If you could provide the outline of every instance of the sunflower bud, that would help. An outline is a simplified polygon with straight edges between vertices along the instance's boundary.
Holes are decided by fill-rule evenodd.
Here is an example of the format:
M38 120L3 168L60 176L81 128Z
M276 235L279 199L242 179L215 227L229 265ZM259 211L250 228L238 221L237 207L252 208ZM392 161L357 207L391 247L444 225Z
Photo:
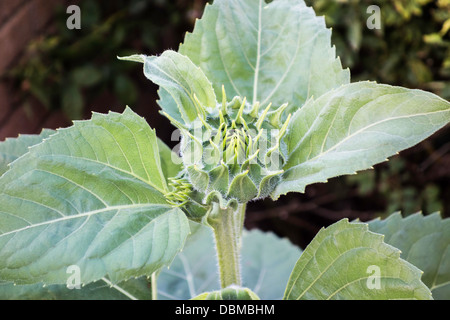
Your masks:
M183 179L188 182L197 193L203 194L203 204L207 201L217 201L226 207L231 202L245 203L252 200L268 196L276 186L283 172L282 168L286 160L282 151L286 149L282 138L286 131L290 115L283 121L282 114L287 105L283 105L276 109L269 105L262 109L259 103L250 104L246 100L235 96L231 101L227 101L224 90L222 102L210 114L199 104L199 119L193 123L189 129L180 126L182 141L180 150L184 165ZM172 196L179 199L177 203L184 203L180 196Z

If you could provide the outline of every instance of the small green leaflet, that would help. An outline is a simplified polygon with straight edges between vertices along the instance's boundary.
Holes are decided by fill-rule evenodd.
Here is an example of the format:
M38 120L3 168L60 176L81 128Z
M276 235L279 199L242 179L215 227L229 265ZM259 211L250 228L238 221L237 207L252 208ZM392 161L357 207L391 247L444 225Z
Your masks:
M423 282L430 288L434 299L439 299L450 300L450 218L442 219L439 213L423 216L420 212L403 218L400 213L396 213L383 220L378 219L368 222L369 230L385 235L385 242L400 249L402 258L421 269L424 273L422 277Z
M448 123L450 119L450 103L431 93L419 90L414 90L369 82L358 82L342 86L323 95L316 100L311 99L293 115L288 127L288 133L285 137L287 148L288 160L284 168L285 172L281 181L272 195L275 200L281 195L291 191L304 192L306 186L313 183L325 182L330 178L346 174L353 174L357 171L369 168L395 154L420 142Z
M128 108L122 113L96 114L88 121L76 121L72 127L60 130L11 164L11 168L0 178L0 201L2 205L0 213L0 280L24 284L40 283L49 284L64 284L68 277L67 266L76 265L81 269L81 283L85 284L108 276L112 283L143 275L149 275L170 263L183 246L189 230L188 220L180 209L170 207L165 200L164 194L167 190L166 181L162 171L156 134L143 119Z
M325 229L321 229L304 251L293 270L286 288L284 299L291 300L322 300L337 299L356 300L417 299L431 299L431 293L425 284L420 281L422 272L418 268L401 259L399 250L383 242L383 236L369 231L367 224L357 223L349 223L347 219L343 219Z
M326 28L323 17L316 17L312 8L306 6L303 0L275 0L268 4L263 0L217 0L211 5L207 5L201 19L196 22L193 32L186 34L184 42L179 48L179 52L187 56L202 69L208 79L212 82L216 95L221 96L223 84L228 96L246 97L252 103L259 101L263 106L271 102L275 107L289 102L287 114L301 107L306 100L312 96L319 96L332 89L350 82L349 70L343 70L340 61L335 54L335 48L331 46L331 31Z
M248 288L236 287L231 286L226 288L219 290L211 292L206 292L199 295L190 300L261 300L258 296Z
M48 137L56 131L45 128L39 135L20 135L16 138L8 138L4 141L0 142L0 176L9 169L8 165L19 157L28 152L28 148L38 143L42 142L42 140Z
M160 98L159 104L164 112L168 115L170 120L174 119L176 121L187 127L194 121L198 119L199 113L204 113L205 108L211 112L216 106L216 97L212 88L211 84L202 71L189 60L189 58L171 50L166 50L159 56L152 56L136 55L119 59L144 63L144 75L151 81L160 86L159 92Z

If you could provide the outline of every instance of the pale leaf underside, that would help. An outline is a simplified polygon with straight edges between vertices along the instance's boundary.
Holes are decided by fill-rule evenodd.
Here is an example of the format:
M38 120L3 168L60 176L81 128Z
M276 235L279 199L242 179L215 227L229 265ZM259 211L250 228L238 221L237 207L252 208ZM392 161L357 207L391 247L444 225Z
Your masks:
M292 244L286 239L281 239L271 233L267 233L256 230L244 231L241 257L243 285L251 290L262 299L281 299L291 270L301 253L300 249ZM217 263L213 245L214 241L212 231L206 227L202 227L188 238L185 248L174 260L169 269L163 268L158 279L158 299L168 299L173 300L190 299L199 295L204 292L219 290L220 286L217 275Z

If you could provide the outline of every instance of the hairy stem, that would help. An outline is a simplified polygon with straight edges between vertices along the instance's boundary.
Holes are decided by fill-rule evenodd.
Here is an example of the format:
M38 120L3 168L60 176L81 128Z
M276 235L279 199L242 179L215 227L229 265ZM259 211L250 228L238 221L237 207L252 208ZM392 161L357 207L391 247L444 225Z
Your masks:
M151 299L153 300L157 300L157 272L153 272L151 276Z
M240 257L241 241L245 214L246 204L245 204L240 204L235 208L229 207L225 209L220 208L218 205L214 204L213 210L208 219L209 224L213 227L218 260L221 287L225 288L233 284L241 286L241 274Z

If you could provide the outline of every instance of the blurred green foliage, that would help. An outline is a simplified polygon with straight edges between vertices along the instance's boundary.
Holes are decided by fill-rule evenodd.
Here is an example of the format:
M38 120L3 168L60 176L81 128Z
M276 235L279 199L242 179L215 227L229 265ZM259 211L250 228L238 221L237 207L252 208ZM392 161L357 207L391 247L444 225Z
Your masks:
M138 65L117 61L116 56L124 56L138 52L156 54L170 46L177 48L185 32L193 23L197 8L203 9L204 1L132 0L91 1L86 0L77 2L81 13L81 30L69 30L66 26L66 21L69 16L66 12L66 7L62 6L55 8L56 22L48 33L30 43L22 60L7 74L20 86L23 99L35 97L48 108L62 108L70 120L83 118L83 110L94 99L107 89L124 105L133 105L138 98L139 90L134 79L133 71L140 69Z
M327 26L332 28L332 41L344 66L351 69L352 81L367 80L374 80L378 82L432 91L446 99L450 99L450 0L307 0L308 5L312 5L318 15L324 15ZM352 189L356 189L357 196L361 199L366 199L367 205L361 205L364 210L371 210L378 215L386 215L398 210L408 214L422 210L426 213L440 211L444 214L449 205L445 202L445 195L449 193L448 176L432 174L434 167L420 168L414 163L424 163L449 140L441 135L426 141L427 148L418 146L412 152L394 157L388 162L376 166L375 170L364 171L354 175L338 178L341 190L335 192L350 194ZM379 7L380 29L368 29L366 22L375 13L367 8L373 4ZM449 165L442 161L436 165Z
M401 157L393 157L388 164L377 167L377 170L370 170L361 172L356 175L347 176L345 180L346 184L350 187L355 186L357 189L357 193L361 198L365 198L369 201L373 201L373 199L379 199L378 202L383 204L383 210L375 211L376 215L387 216L393 212L400 211L406 215L420 211L422 211L427 214L439 211L444 212L443 196L440 185L432 181L429 181L423 185L417 185L415 178L411 172L406 167L407 160Z
M308 4L313 6L317 14L325 16L327 26L333 29L332 40L335 46L344 66L350 68L353 80L373 80L384 83L422 89L432 91L446 99L450 99L450 0L306 0ZM367 10L370 5L377 5L380 9L381 29L369 29L366 25L368 18L372 16L373 12Z

